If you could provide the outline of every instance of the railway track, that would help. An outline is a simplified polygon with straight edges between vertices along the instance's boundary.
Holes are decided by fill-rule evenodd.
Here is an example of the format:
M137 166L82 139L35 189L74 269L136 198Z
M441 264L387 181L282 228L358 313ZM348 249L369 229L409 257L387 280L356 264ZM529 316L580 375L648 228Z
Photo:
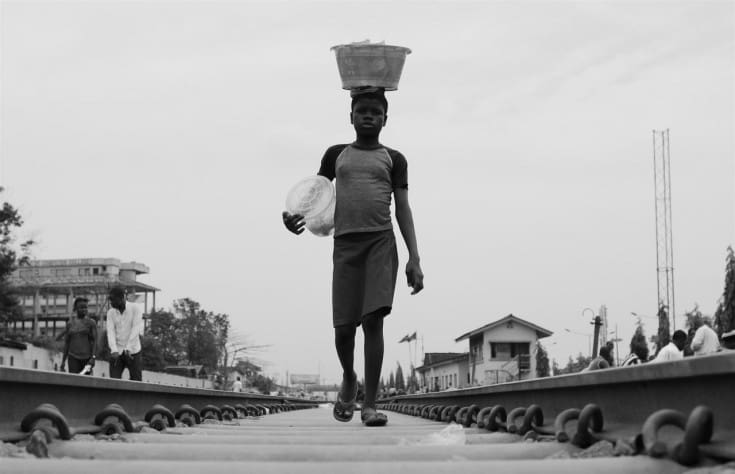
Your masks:
M0 440L4 441L0 466L1 473L55 473L206 472L210 474L233 471L306 473L415 472L585 472L686 472L693 469L723 472L735 458L735 354L721 354L673 363L611 370L464 390L397 397L382 401L381 408L389 412L390 422L385 428L364 428L357 415L350 424L333 421L330 407L298 399L183 388L27 370L0 368Z

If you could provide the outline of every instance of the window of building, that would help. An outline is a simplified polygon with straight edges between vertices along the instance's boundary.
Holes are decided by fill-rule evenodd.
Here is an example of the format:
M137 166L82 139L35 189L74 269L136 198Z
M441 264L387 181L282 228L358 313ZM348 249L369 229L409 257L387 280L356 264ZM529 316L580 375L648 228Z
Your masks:
M10 364L8 365L13 366L14 366L14 356L10 356Z
M33 369L38 369L38 360L33 360Z
M0 365L4 365L4 357L2 356L0 356Z
M495 360L510 360L521 354L529 354L529 343L518 343L492 342L491 345L491 358Z
M511 343L491 342L491 358L495 360L509 360L512 358L511 351Z
M93 270L93 275L99 275L100 269L98 267L94 267Z
M458 385L457 381L458 383L458 377L456 373L454 375L454 386L457 386Z
M482 345L480 344L476 344L478 345L473 345L470 350L474 360L479 361L483 360Z

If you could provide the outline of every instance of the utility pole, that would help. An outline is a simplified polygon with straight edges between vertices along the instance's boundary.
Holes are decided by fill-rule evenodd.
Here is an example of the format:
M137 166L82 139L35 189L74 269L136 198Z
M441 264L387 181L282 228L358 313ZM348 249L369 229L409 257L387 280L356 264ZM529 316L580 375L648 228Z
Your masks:
M598 315L596 315L590 324L594 325L593 347L592 358L597 357L599 345L599 340L600 328L602 325L601 317Z

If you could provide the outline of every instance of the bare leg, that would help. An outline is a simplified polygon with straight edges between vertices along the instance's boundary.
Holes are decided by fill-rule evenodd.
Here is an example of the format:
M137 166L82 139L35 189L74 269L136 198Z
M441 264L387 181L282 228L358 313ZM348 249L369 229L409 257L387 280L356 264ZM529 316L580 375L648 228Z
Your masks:
M335 345L339 360L343 370L343 383L340 398L344 401L348 401L352 399L355 391L357 380L354 370L354 354L356 327L352 325L346 325L344 326L339 326L335 328Z
M365 317L362 325L365 339L364 347L365 369L365 399L363 407L375 409L379 380L382 367L384 352L383 325L383 315L379 312Z

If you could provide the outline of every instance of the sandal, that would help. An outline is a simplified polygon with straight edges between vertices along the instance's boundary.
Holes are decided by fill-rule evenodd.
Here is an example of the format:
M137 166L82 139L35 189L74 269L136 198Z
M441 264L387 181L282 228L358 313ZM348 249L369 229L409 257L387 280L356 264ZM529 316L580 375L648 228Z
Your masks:
M367 411L363 410L361 414L361 418L363 423L367 426L372 427L379 427L387 425L388 419L384 413L378 412L374 409L368 409Z
M357 391L357 378L355 373L355 388L353 392L351 400L347 401L342 400L341 389L333 408L333 416L337 421L344 422L348 422L352 420L355 411Z

